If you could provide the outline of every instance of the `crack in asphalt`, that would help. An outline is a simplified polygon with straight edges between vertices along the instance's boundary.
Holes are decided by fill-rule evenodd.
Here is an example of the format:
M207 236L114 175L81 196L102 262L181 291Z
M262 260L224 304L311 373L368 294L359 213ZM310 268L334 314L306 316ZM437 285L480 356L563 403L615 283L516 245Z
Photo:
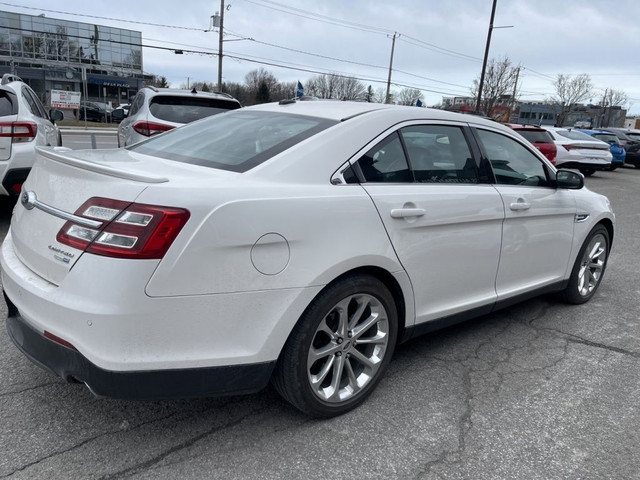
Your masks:
M580 344L587 346L606 350L612 352L632 357L640 360L640 352L637 352L589 340L576 335L549 328L541 328L541 329L558 333L562 337L569 343Z
M55 381L28 387L20 390L8 391L0 393L0 398L3 398L15 395L19 395L23 393L54 385L62 385L63 383L58 381Z
M227 429L232 428L240 424L248 418L260 412L268 409L268 407L261 407L250 411L236 419L225 424L216 426L206 431L170 448L163 452L148 460L114 473L107 474L99 477L99 480L113 480L126 478L130 476L150 468L158 464L171 455L192 446L201 440L211 435Z
M80 448L98 439L120 433L123 431L120 427L109 431L98 434L86 439L79 443L73 445L66 449L50 453L50 454L40 458L21 467L8 474L0 476L0 479L8 478L16 474L24 471L31 467L41 463L52 458L62 455ZM149 421L141 423L128 429L127 431L133 431L153 423L166 420L179 414L181 412L175 412L169 415Z

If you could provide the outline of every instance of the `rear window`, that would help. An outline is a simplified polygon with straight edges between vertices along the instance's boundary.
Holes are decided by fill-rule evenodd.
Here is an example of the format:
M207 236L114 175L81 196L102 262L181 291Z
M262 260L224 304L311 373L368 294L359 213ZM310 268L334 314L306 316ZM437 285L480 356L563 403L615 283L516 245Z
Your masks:
M243 173L298 143L337 123L333 120L274 112L255 112L242 110L227 114L218 115L181 127L127 148L133 151L175 161Z
M605 134L597 133L593 135L593 137L605 142L610 143L619 143L619 141L617 137L613 134Z
M521 130L515 130L530 142L533 143L553 143L553 139L547 131L541 130Z
M593 137L581 132L574 131L568 130L556 130L556 133L560 136L573 140L586 140L593 141Z
M16 115L18 112L16 95L11 92L4 90L0 90L0 116Z
M205 98L181 96L168 96L160 95L152 98L149 107L151 114L158 119L178 123L188 123L223 112L240 108L239 102L211 98Z

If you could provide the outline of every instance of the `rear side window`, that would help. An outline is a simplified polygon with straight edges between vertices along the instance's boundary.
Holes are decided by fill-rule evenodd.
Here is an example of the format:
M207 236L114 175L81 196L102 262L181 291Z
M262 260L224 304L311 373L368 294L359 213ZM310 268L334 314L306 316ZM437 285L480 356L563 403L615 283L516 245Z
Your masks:
M304 140L337 123L333 120L274 112L256 112L243 110L226 114L218 115L181 127L127 148L133 151L175 161L242 173L254 167Z
M152 98L150 102L149 109L152 115L157 118L162 120L179 123L188 123L226 111L240 108L239 103L232 101L228 101L212 98L204 98L180 96L168 96L160 95Z
M553 140L551 136L547 131L530 130L521 130L515 130L531 143L553 143Z
M0 90L0 117L3 116L16 115L18 112L18 107L16 95L11 92L4 90Z

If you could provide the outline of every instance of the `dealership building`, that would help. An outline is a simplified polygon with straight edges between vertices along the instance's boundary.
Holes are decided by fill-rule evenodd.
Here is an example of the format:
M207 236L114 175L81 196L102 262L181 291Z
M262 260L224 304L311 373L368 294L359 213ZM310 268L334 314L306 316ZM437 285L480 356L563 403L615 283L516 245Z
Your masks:
M50 18L43 15L36 16L0 11L0 74L11 73L18 75L39 95L45 104L49 105L49 93L52 89L80 92L89 100L118 104L127 103L151 76L143 73L142 37L141 32L99 25Z

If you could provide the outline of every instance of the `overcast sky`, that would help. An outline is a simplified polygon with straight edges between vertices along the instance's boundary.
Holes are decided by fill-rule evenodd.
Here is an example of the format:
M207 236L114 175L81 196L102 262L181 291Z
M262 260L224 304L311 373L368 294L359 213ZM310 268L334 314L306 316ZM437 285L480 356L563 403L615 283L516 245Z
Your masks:
M296 0L226 0L224 54L267 63L263 65L249 61L224 57L223 81L243 82L247 72L263 66L281 81L305 81L316 74L307 71L327 73L334 72L354 76L376 89L385 87L394 31L399 35L395 44L392 83L422 89L427 106L440 103L442 96L467 96L474 79L480 75L493 0ZM589 73L597 90L591 101L597 103L607 87L622 90L628 95L632 114L640 114L640 0L498 0L494 26L514 26L493 29L489 58L509 57L513 63L521 65L520 100L542 100L554 94L553 80L557 74ZM143 45L218 53L218 32L207 32L211 16L220 9L220 1L112 0L106 2L31 0L0 3L2 10L99 24L142 31ZM165 76L174 88L191 81L217 81L217 57L200 53L175 54L171 51L143 48L144 72Z

